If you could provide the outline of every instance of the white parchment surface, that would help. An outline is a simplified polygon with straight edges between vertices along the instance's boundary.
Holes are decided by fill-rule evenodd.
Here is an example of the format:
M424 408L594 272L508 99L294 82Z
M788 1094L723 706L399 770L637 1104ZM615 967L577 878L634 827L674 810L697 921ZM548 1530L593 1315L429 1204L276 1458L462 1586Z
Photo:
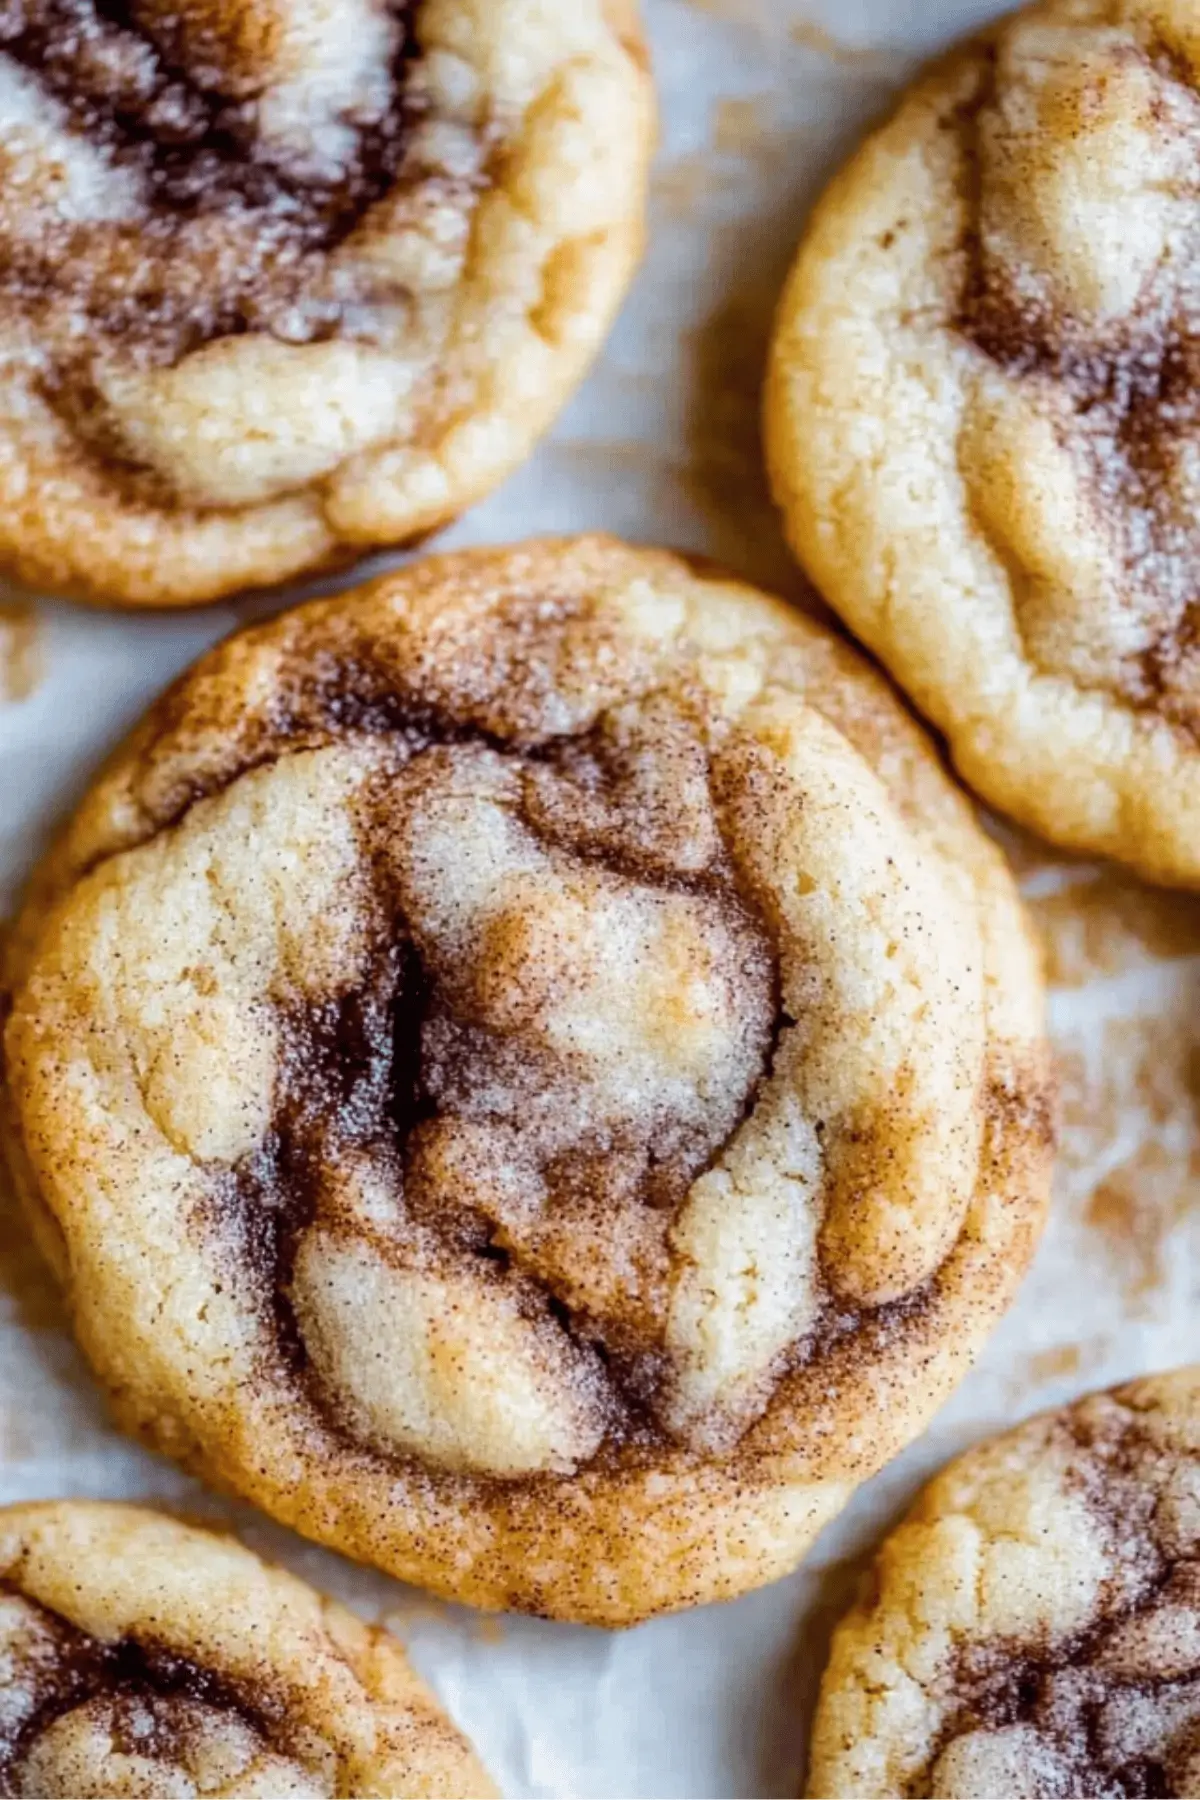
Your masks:
M519 1796L744 1796L796 1794L802 1775L806 1722L832 1622L853 1588L861 1556L930 1470L961 1446L1009 1420L1098 1384L1200 1356L1196 1291L1200 1257L1200 901L1155 893L1109 871L1062 861L1015 833L1007 838L1047 944L1063 1090L1064 1139L1054 1215L1032 1276L981 1363L923 1440L858 1496L794 1576L754 1596L617 1635L456 1610L308 1546L251 1512L223 1502L113 1432L10 1202L0 1199L0 1500L66 1495L131 1497L234 1523L249 1542L398 1632L513 1800ZM922 58L999 9L995 0L645 0L663 112L648 258L605 354L552 437L508 485L445 536L447 546L593 527L707 552L768 587L802 593L765 496L757 443L758 394L771 309L807 210L824 179ZM98 759L172 675L261 601L182 616L125 618L0 595L0 909L8 904L50 827L81 790Z

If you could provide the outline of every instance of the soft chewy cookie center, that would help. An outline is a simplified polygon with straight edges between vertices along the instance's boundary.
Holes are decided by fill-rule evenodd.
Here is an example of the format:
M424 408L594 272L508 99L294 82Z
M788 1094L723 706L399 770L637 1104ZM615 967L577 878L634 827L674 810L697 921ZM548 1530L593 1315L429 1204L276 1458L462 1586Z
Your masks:
M991 361L971 382L958 456L973 509L1013 579L1018 624L1030 655L1043 668L1191 725L1197 717L1194 599L1200 579L1200 544L1195 527L1200 461L1198 302L1200 298L1200 104L1195 27L1182 6L1094 5L1058 18L1036 12L1012 25L991 53L963 122L968 218L960 327Z
M421 1453L447 1465L511 1475L575 1466L610 1432L620 1436L652 1427L662 1384L672 1271L670 1232L690 1186L742 1120L768 1065L776 1021L775 964L763 930L736 895L705 805L712 868L669 871L613 866L620 819L609 818L610 856L582 855L569 830L583 806L593 833L612 809L602 765L583 756L571 773L472 745L430 749L384 786L370 830L386 861L383 888L401 954L382 953L399 978L384 1006L391 1014L390 1133L372 1113L369 1062L339 1113L321 1114L322 1175L314 1215L297 1244L288 1295L320 1386L380 1448ZM343 1038L338 1079L348 1076Z

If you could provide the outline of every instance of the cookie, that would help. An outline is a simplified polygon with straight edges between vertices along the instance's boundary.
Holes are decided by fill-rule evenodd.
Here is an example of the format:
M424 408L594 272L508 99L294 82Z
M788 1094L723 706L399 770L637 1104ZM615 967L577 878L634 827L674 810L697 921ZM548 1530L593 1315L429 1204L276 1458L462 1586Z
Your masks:
M364 0L112 5L96 0L24 0L0 16L0 565L33 586L124 606L185 606L296 576L431 532L491 489L528 454L596 353L640 253L654 102L634 0Z
M65 1501L0 1508L0 1793L15 1796L350 1796L465 1796L495 1793L468 1745L412 1671L398 1642L278 1568L269 1567L234 1541L133 1506Z
M1003 21L923 77L831 186L819 206L782 299L766 391L766 428L773 485L794 549L827 598L946 736L959 770L982 795L1059 845L1121 858L1155 881L1200 886L1200 524L1200 212L1194 180L1200 152L1200 15L1193 0L1048 0Z
M937 1477L880 1551L866 1594L835 1634L815 1724L809 1793L827 1797L1195 1795L1200 1774L1200 1367L1139 1380L1047 1414L970 1450Z
M592 538L441 557L236 635L185 674L113 760L37 878L10 947L6 1057L14 1169L120 1422L308 1535L460 1601L612 1624L735 1593L785 1572L857 1483L921 1428L1014 1292L1043 1215L1049 1170L1048 1087L1039 972L1007 868L892 691L831 633L777 602L671 555Z

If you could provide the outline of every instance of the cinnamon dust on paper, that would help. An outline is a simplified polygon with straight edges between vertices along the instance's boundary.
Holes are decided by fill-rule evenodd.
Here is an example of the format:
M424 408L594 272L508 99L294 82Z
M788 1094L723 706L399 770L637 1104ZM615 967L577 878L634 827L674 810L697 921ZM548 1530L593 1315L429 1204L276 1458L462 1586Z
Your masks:
M0 601L0 701L14 702L27 698L36 688L41 678L43 663L38 617L33 603L26 601Z
M693 9L725 23L765 32L778 23L777 0L688 0Z
M1062 862L1030 875L1040 887L1060 874L1062 881L1052 892L1027 894L1027 903L1041 937L1051 989L1067 1022L1055 1034L1061 1087L1060 1206L1069 1207L1104 1252L1132 1316L1144 1314L1172 1275L1172 1246L1200 1206L1200 898L1147 887L1129 873ZM1070 1023L1078 990L1117 982L1098 1019L1091 1008L1078 1026ZM1144 994L1130 976L1153 981L1156 991Z
M758 283L733 294L685 336L690 384L681 483L690 502L706 521L711 555L743 577L790 598L805 598L808 587L783 539L781 524L769 491L761 441L760 400L775 293Z
M36 1450L35 1438L29 1427L28 1409L17 1396L0 1396L0 1468L10 1467L33 1460Z
M1036 1384L1050 1380L1078 1374L1084 1362L1084 1348L1079 1342L1052 1346L1031 1356L1024 1370L1030 1382Z
M1054 1345L1032 1354L1020 1368L1018 1382L1014 1385L1018 1395L1051 1381L1074 1378L1081 1382L1103 1364L1112 1347L1112 1340L1105 1335L1077 1341Z
M1060 1157L1070 1186L1094 1168L1105 1171L1082 1202L1082 1221L1101 1238L1120 1274L1126 1296L1138 1310L1167 1280L1170 1242L1200 1199L1200 897L1148 887L1134 876L1109 867L1094 870L1063 863L1064 885L1052 893L1026 899L1042 941L1050 988L1066 993L1167 965L1178 966L1168 998L1149 999L1146 1011L1122 1011L1105 1019L1090 1055L1067 1034L1059 1044L1063 1129Z
M753 31L761 36L788 39L797 47L845 69L865 74L897 78L911 66L913 59L898 47L846 41L806 10L794 11L782 0L688 0L693 9L722 23Z
M715 194L729 185L727 176L714 162L711 152L702 149L657 162L651 176L650 188L651 202L656 217L670 221L688 222L700 216Z
M895 46L861 44L844 41L815 19L800 16L791 22L789 34L794 44L842 67L869 74L898 79L912 64L913 58Z
M1084 882L1072 884L1032 903L1045 950L1047 977L1053 986L1073 989L1162 961L1174 961L1200 955L1200 898L1183 893L1147 888L1131 875L1105 869Z
M1132 1298L1151 1295L1163 1287L1168 1274L1167 1251L1170 1236L1196 1203L1195 1185L1200 1173L1200 1158L1194 1149L1186 1159L1177 1158L1159 1142L1150 1141L1102 1181L1092 1195L1085 1216L1119 1254L1127 1268L1126 1291Z
M68 1330L67 1316L58 1286L48 1266L36 1248L18 1202L5 1181L0 1180L0 1311L7 1310L20 1325L32 1332Z
M713 150L718 157L729 157L766 165L783 164L794 147L794 133L782 130L776 121L773 110L773 96L768 92L748 96L728 97L717 102L713 113L711 138Z

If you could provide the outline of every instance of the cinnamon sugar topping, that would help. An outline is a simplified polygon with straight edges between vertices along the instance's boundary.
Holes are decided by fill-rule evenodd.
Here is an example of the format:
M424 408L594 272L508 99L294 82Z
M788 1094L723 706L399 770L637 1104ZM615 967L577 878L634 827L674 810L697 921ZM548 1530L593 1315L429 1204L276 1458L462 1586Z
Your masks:
M0 1583L0 1662L5 1696L0 1712L0 1794L11 1796L81 1793L111 1795L164 1791L182 1776L188 1784L171 1792L210 1791L204 1777L222 1764L233 1777L267 1754L281 1792L306 1795L322 1792L301 1767L269 1754L271 1738L280 1734L276 1707L267 1691L256 1702L232 1691L228 1682L178 1654L130 1638L111 1643L94 1639L5 1583Z
M960 327L1014 383L998 417L985 398L968 429L968 476L974 465L976 432L996 431L999 445L979 452L983 464L1007 464L1007 439L1037 446L1038 483L1045 487L1047 458L1058 464L1053 491L1066 505L1072 487L1081 530L1096 540L1089 596L1048 593L1044 557L1027 534L998 516L1012 501L996 499L996 520L980 488L981 514L1007 554L1025 569L1016 600L1028 650L1048 672L1070 672L1082 685L1104 687L1191 730L1200 718L1195 606L1200 587L1200 549L1193 494L1200 429L1200 80L1179 32L1140 5L1091 7L1091 16L1017 20L982 59L976 96L961 112L961 130L976 197L967 235ZM1091 619L1069 616L1086 599Z
M855 1418L910 1367L936 1392L1016 1278L1041 1207L1048 1130L1036 976L1006 872L893 698L827 634L781 605L665 554L587 538L437 559L231 637L166 694L76 817L10 941L13 1006L3 1048L41 1208L63 1230L79 1330L105 1363L114 1280L122 1292L120 1342L146 1344L124 1392L170 1451L226 1458L237 1485L322 1536L356 1533L357 1553L437 1579L498 1604L553 1610L569 1585L577 1617L631 1618L660 1603L623 1594L629 1506L674 1508L687 1553L662 1571L668 1605L713 1590L707 1534L740 1506L749 1533L805 1534L835 1498L862 1440ZM75 1145L94 1140L102 1163L120 1163L120 1225L93 1236L89 1209L75 1210ZM819 1469L793 1529L794 1475L809 1456ZM977 1198L1015 1181L1013 1207L980 1219ZM992 932L1005 943L1004 1002L991 1000ZM282 1466L304 1478L276 1491Z
M413 127L426 111L419 83L408 79L414 48L408 0L364 1L353 26L315 4L275 19L198 6L180 11L97 7L93 0L6 0L0 11L0 88L10 112L0 151L7 174L0 229L5 251L0 291L53 349L52 385L76 378L78 361L95 353L87 335L97 331L129 353L170 361L215 337L262 329L293 343L311 341L345 325L347 303L365 297L329 276L327 258L401 179L420 181L421 159L404 175Z

